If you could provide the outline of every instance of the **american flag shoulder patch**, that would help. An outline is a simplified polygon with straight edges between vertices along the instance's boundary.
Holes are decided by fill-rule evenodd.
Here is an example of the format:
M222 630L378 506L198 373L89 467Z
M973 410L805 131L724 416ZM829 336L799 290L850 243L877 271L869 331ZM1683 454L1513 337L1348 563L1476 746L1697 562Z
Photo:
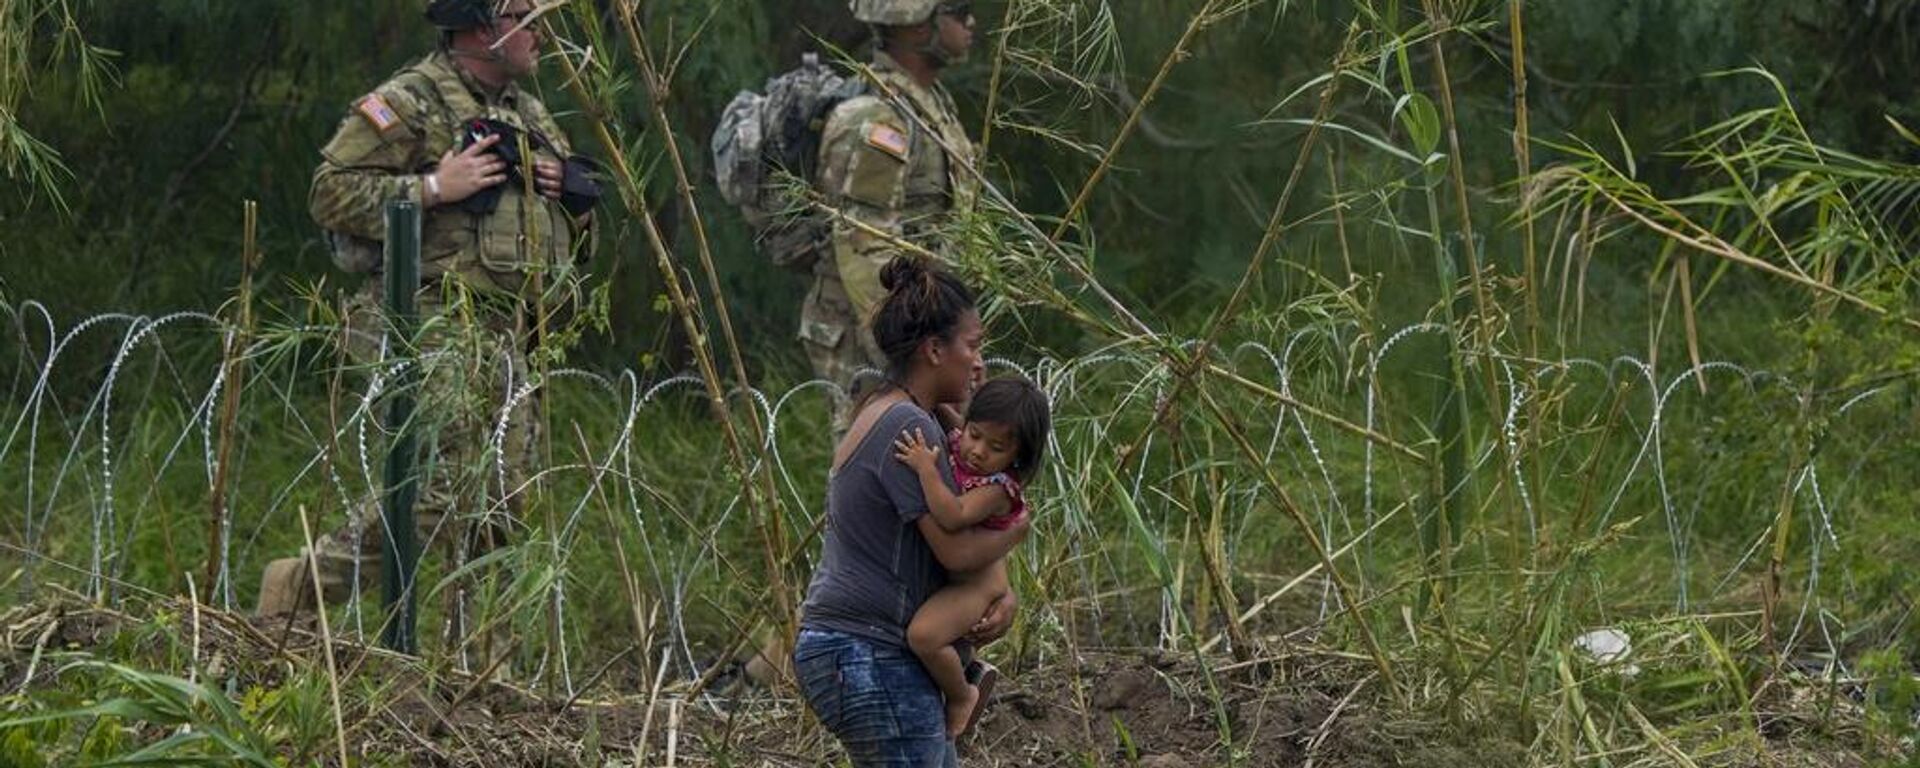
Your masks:
M383 133L399 124L399 117L379 94L369 94L356 103L356 110L364 118L378 131Z
M894 127L884 124L874 124L869 129L866 136L866 140L869 145L885 152L903 161L907 158L908 150L908 142L906 136Z

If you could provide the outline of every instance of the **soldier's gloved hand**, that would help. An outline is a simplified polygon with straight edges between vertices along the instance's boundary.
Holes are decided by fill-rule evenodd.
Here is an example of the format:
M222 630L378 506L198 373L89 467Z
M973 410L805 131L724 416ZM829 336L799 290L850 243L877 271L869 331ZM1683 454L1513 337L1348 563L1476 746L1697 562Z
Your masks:
M479 139L462 151L450 150L443 155L434 173L440 194L435 204L450 204L462 201L480 191L503 183L506 179L504 162L489 149L502 138L496 134Z
M538 159L535 163L536 186L538 193L544 197L554 200L560 200L564 175L564 166L561 162L544 159Z

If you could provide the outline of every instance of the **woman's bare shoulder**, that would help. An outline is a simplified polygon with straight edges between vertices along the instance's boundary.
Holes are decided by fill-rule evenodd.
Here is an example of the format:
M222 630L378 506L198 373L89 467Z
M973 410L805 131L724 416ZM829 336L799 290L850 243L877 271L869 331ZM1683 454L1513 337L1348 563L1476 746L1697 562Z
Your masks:
M869 401L855 416L851 425L835 449L833 465L836 471L858 452L870 433L892 414L899 405L911 402L903 393L893 392L877 396Z

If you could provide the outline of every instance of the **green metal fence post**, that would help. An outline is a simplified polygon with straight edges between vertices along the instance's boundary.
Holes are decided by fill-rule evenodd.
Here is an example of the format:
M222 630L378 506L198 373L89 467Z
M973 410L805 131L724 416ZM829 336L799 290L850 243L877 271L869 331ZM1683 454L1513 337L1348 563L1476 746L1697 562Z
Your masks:
M420 281L420 208L414 201L401 200L388 203L385 211L387 234L385 245L385 294L392 344L399 365L390 385L386 416L387 432L393 436L385 466L385 496L382 508L383 536L383 605L387 619L382 634L382 644L392 650L409 654L417 652L414 584L419 558L413 507L417 495L416 442L413 425L415 386L421 379L414 338L418 328L415 300Z

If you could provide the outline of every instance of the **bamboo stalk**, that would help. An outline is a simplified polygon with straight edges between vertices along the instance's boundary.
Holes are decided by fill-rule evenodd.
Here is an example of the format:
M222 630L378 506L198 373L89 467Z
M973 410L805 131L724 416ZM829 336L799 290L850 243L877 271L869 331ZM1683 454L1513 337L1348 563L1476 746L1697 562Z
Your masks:
M1465 159L1460 145L1457 116L1444 45L1444 35L1452 29L1451 19L1431 0L1421 0L1433 30L1427 41L1431 49L1436 80L1441 96L1442 115L1449 152L1449 164L1462 241L1460 246L1465 253L1479 330L1473 337L1474 346L1491 352L1496 336L1491 297L1473 226L1468 186L1464 174ZM1461 506L1454 494L1465 492L1465 464L1470 421L1459 351L1466 348L1464 336L1454 331L1452 395L1458 402L1443 412L1442 427L1445 448L1443 502L1448 511L1441 554L1441 573L1452 573L1451 552L1463 539L1464 521L1460 519ZM1519 499L1510 499L1504 506L1508 509L1507 530L1512 543L1510 556L1516 586L1524 582L1526 550L1520 546L1520 533L1525 524ZM1497 409L1501 392L1493 365L1481 365L1488 407ZM1512 466L1514 459L1505 440L1497 436L1491 441L1500 466ZM1448 642L1449 654L1458 667L1457 643ZM1440 251L1438 219L1434 218L1436 249ZM1514 484L1501 484L1508 494L1517 494ZM1443 621L1452 621L1443 604L1440 614ZM1442 579L1436 585L1450 585L1450 579ZM1450 293L1454 286L1446 285L1442 288ZM1458 419L1458 425L1449 424L1450 419Z
M1334 60L1334 73L1322 90L1320 104L1283 189L1270 214L1262 238L1229 299L1214 313L1186 365L1176 369L1175 379L1168 393L1157 406L1155 414L1140 437L1125 445L1117 463L1122 471L1129 465L1147 436L1159 428L1211 350L1230 319L1236 317L1262 272L1262 268L1284 229L1284 215L1312 154L1322 127L1326 121L1341 78L1339 74L1348 60L1359 34L1359 25L1350 24L1345 42Z
M1229 575L1231 566L1224 543L1226 526L1223 514L1227 504L1220 498L1217 473L1211 469L1206 473L1209 481L1203 498L1197 472L1183 473L1182 479L1189 506L1197 512L1203 499L1208 510L1198 550L1207 581L1216 597L1216 608L1230 642L1231 652L1236 662L1244 662L1262 654L1254 640L1247 632L1239 615L1241 608ZM1184 445L1179 435L1169 434L1169 441L1173 446L1178 463L1187 464ZM1197 605L1195 612L1196 617L1207 615L1207 605Z
M627 597L635 634L639 639L643 660L650 654L652 646L652 636L650 624L643 616L644 597L639 588L639 582L633 571L624 543L618 519L614 512L614 504L597 477L592 486L594 495L599 497L607 520L609 537L614 547L622 587ZM590 466L595 465L587 439L577 423L574 426L574 433L582 455Z
M1527 355L1540 357L1540 333L1543 322L1539 297L1539 278L1535 225L1533 212L1534 196L1525 192L1533 174L1523 0L1509 0L1510 54L1515 118L1513 144L1522 233L1522 288L1525 298ZM1542 413L1541 398L1533 398L1528 403L1529 427L1522 439L1531 442L1538 437ZM1535 566L1538 562L1538 553L1552 549L1552 527L1544 521L1539 526L1539 539L1535 543ZM1543 493L1546 487L1543 467L1537 461L1530 464L1533 487Z
M244 351L250 343L252 331L252 277L260 256L257 246L258 205L256 201L248 200L243 203L242 277L237 300L237 320L228 332L223 355L225 362L225 389L222 395L219 431L219 444L212 483L204 582L213 590L218 590L224 539L229 515L228 498L229 472L241 394L245 381Z
M333 640L330 629L317 559L311 555L303 558L307 563L316 602L316 610L321 630L321 643L327 668L332 715L334 720L337 747L341 766L351 765L345 739L346 731L340 697L338 668L333 651ZM311 552L313 548L313 538L305 504L298 507L306 551Z
M632 747L635 757L634 764L636 768L645 764L644 760L651 750L649 746L650 737L663 683L668 669L669 654L664 651L661 655L661 660L651 686L648 690L645 702L645 712L639 737Z
M1438 10L1434 0L1421 0L1435 29L1428 42L1433 52L1435 74L1441 97L1442 112L1450 154L1450 167L1462 239L1462 249L1466 255L1480 331L1476 336L1477 346L1488 351L1493 348L1496 332L1492 309L1492 299L1473 227L1468 187L1464 175L1465 159L1461 149L1455 104L1443 41L1446 32L1452 29L1452 20ZM1493 366L1482 366L1490 406L1499 402L1499 385ZM1496 451L1504 461L1508 458L1504 440L1495 440ZM1509 520L1517 537L1518 520ZM1519 504L1508 504L1517 516Z
M1612 768L1612 762L1606 758L1607 746L1592 717L1583 695L1580 683L1574 678L1568 658L1565 654L1557 654L1555 669L1564 687L1563 692L1569 703L1569 709L1579 728L1581 734L1595 753L1585 757L1598 759L1598 764L1604 768ZM1575 756L1571 754L1572 745L1569 745L1569 760Z
M1010 24L1014 16L1014 10L1021 0L1008 0L999 27L998 43L995 48L987 92L987 99L983 113L982 124L980 132L979 156L985 157L990 149L996 110L1002 84L1007 50L1012 32Z
M652 214L647 208L647 201L620 143L609 128L602 106L587 90L578 67L565 54L557 57L566 73L568 88L573 92L614 170L613 177L629 212L641 225L656 266L666 286L668 299L686 334L714 417L720 424L729 459L743 481L742 494L747 507L757 513L766 514L757 485L749 480L756 472L730 412L722 379L713 360L694 295L681 281L680 270ZM790 600L782 584L776 584L776 607L784 614L792 614Z
M1344 213L1345 204L1341 197L1339 178L1339 159L1337 147L1328 150L1328 178L1331 203L1330 207L1333 213L1335 222L1335 230L1345 276L1345 286L1351 286L1354 282L1355 278Z
M1596 185L1594 191L1623 213L1652 231L1703 253L1777 277L1839 300L1878 316L1888 317L1892 314L1888 309L1842 289L1821 281L1783 268L1750 255L1675 212L1662 206L1661 212L1679 218L1701 234L1697 237L1663 224L1631 206L1611 191ZM1920 319L1901 317L1898 321L1911 328L1920 330Z
M1190 19L1181 36L1165 57L1151 82L1129 113L1117 135L1109 144L1100 162L1082 185L1055 229L1047 238L1050 243L1060 242L1076 217L1089 201L1094 190L1109 171L1119 152L1126 144L1142 119L1145 111L1159 93L1175 64L1188 58L1188 49L1199 31L1215 20L1214 15L1222 0L1209 0Z
M1421 0L1435 29L1428 42L1432 49L1437 82L1441 95L1442 110L1450 154L1450 166L1463 241L1462 248L1467 255L1471 283L1481 326L1482 347L1492 347L1494 327L1492 321L1491 300L1487 287L1473 227L1468 189L1464 176L1464 156L1461 149L1453 95L1443 41L1445 32L1451 29L1451 20L1438 11L1433 0ZM1497 390L1490 367L1487 373L1490 393Z
M1509 17L1511 40L1511 59L1515 129L1513 145L1517 169L1516 179L1523 189L1519 197L1523 235L1523 281L1528 322L1528 355L1539 357L1540 307L1538 297L1535 231L1532 212L1533 196L1525 193L1524 188L1532 174L1530 123L1523 10L1524 0L1509 0Z
M1793 436L1792 458L1776 499L1774 519L1772 523L1772 543L1763 588L1761 635L1762 646L1770 653L1778 654L1784 650L1776 647L1775 628L1776 613L1783 591L1785 562L1790 543L1798 483L1808 461L1808 437L1798 433L1806 426L1812 402L1811 395L1802 394Z
M1264 596L1237 617L1241 623L1250 621L1276 602L1325 568L1325 562L1315 564L1288 581L1280 588ZM1363 541L1370 539L1372 534L1383 525L1396 517L1402 511L1408 508L1406 504L1402 504L1381 517L1339 549L1331 553L1331 559L1336 560L1347 555ZM1200 647L1202 653L1211 651L1223 639L1223 635L1216 635Z
M1343 609L1359 633L1385 684L1397 700L1405 703L1405 694L1399 687L1392 667L1361 610L1358 597L1339 570L1333 555L1321 540L1312 523L1292 499L1270 465L1250 443L1231 415L1208 392L1203 382L1196 390L1202 401L1250 463L1259 468L1260 478L1315 553L1340 596Z
M202 625L199 594L191 573L184 574L187 585L191 618L191 640L188 670L188 679L190 683L198 683L199 679L198 675L200 663ZM31 680L31 672L26 680Z
M704 275L739 389L744 393L753 391L730 316L725 293L715 268L707 233L665 104L669 94L669 84L654 62L645 31L635 14L633 2L619 2L615 4L631 50L640 65L642 78L646 82L652 119L662 137L681 201L692 224L698 260ZM779 567L780 554L788 548L779 496L772 477L764 440L754 440L758 460L755 465L767 471L753 472L753 466L742 466L743 476L751 483L756 479L761 483L759 504L755 508L761 515L762 548L775 606L789 644L797 629L798 615L784 569ZM768 434L757 407L745 408L754 436Z
M1102 323L1083 312L1068 311L1069 316L1077 322L1097 332L1127 340L1161 342L1164 337L1138 318L1105 288L1088 268L1061 248L1057 238L1047 237L1030 216L1021 211L988 179L974 165L963 165L960 170L972 177L983 193L1005 207L1019 226L1038 240L1036 244L1053 254L1064 267L1122 321L1124 328ZM1274 390L1246 379L1215 364L1207 363L1206 368L1210 375L1223 376L1233 383L1277 402L1298 408L1304 413L1329 422L1342 429L1363 436L1419 463L1428 462L1424 455L1387 437L1285 396ZM933 141L951 156L955 148L945 146L937 131L930 131L912 110L901 110L906 117L918 124ZM1160 351L1172 365L1186 365L1178 349L1170 346ZM875 84L882 96L897 101L899 96L869 74L867 80Z

